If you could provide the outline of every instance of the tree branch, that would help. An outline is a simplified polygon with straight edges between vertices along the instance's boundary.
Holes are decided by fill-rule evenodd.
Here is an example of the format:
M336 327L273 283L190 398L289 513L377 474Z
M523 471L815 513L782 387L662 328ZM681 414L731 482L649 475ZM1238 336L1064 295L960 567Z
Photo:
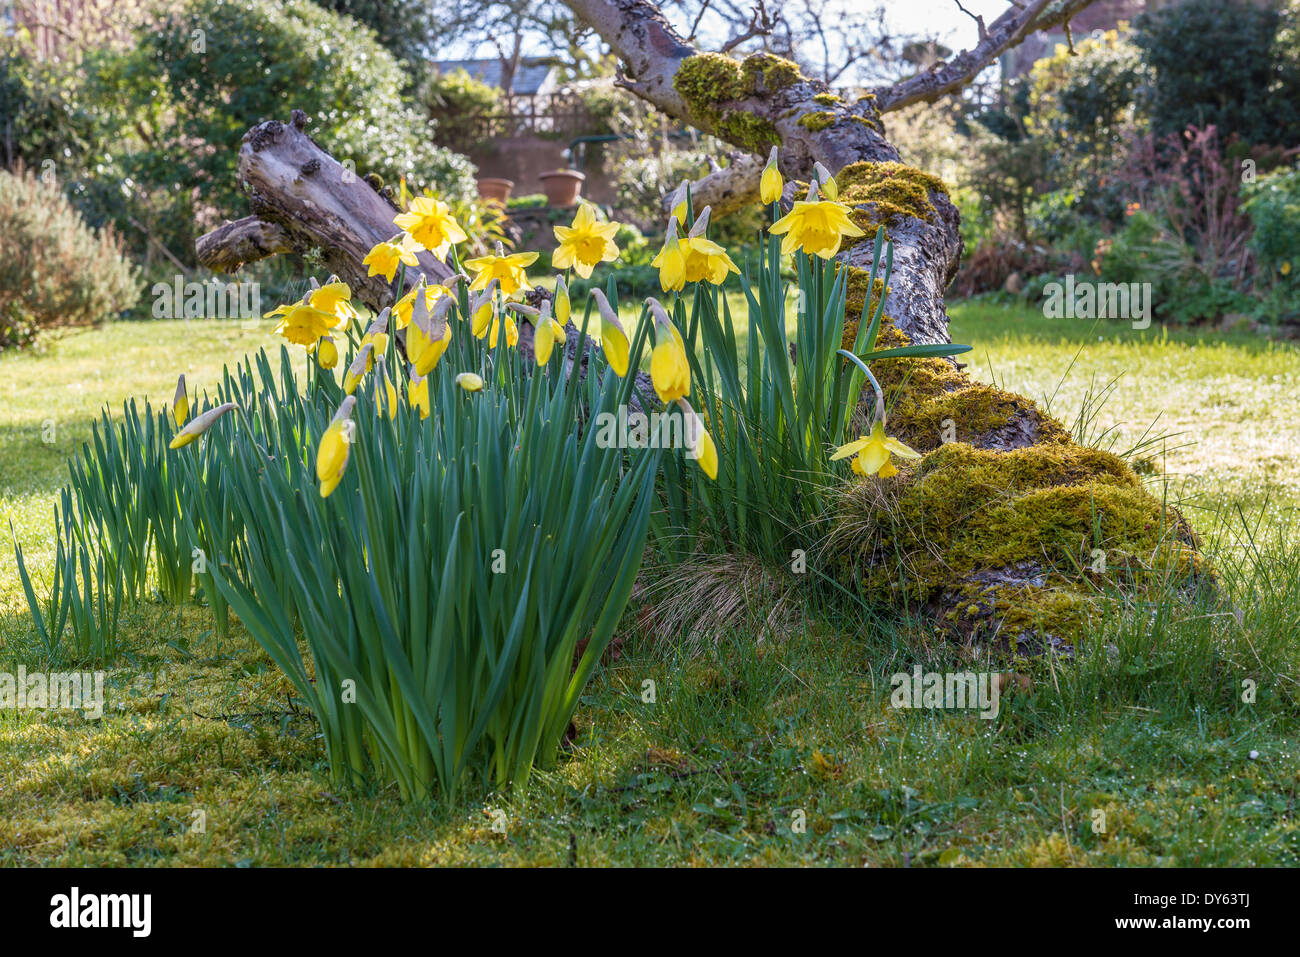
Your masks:
M881 113L892 112L917 102L930 102L964 87L1007 50L1019 44L1031 33L1048 29L1066 21L1094 1L1088 0L1035 0L1024 6L1014 5L997 18L987 30L981 30L982 36L976 46L955 56L946 64L936 69L912 76L896 84L876 89L877 106Z

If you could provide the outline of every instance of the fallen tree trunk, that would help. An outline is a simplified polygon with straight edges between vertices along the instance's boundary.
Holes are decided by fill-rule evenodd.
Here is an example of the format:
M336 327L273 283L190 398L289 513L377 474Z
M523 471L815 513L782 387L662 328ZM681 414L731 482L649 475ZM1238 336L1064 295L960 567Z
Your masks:
M393 301L395 288L381 276L370 277L361 260L374 245L400 232L392 221L398 211L382 185L339 163L305 132L307 116L295 109L289 124L266 120L249 130L242 139L238 165L240 182L247 188L252 215L226 224L196 240L198 262L216 272L231 273L246 263L281 253L319 254L327 269L348 283L358 300L377 311ZM427 250L419 254L420 270L432 281L442 281L453 275L448 266Z

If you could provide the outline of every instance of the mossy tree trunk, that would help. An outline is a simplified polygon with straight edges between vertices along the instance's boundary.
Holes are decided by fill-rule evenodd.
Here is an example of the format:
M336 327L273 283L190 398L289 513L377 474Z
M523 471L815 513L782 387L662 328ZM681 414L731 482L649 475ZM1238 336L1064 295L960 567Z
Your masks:
M1148 492L1129 466L1114 454L1077 446L1060 423L1041 412L1032 401L972 380L948 359L906 359L877 364L890 407L889 430L925 454L919 466L888 480L868 479L849 487L821 559L840 576L910 608L924 608L941 626L966 638L1029 651L1066 650L1087 634L1101 595L1112 589L1123 595L1197 582L1203 570L1194 535L1181 516ZM885 132L881 114L956 92L1005 51L1033 32L1063 23L1093 0L1037 0L1013 5L987 28L981 19L975 47L920 75L847 102L782 58L760 53L740 60L698 50L683 40L649 0L564 0L607 41L626 69L623 85L662 111L741 148L742 158L694 185L695 202L721 213L756 200L763 159L774 144L787 181L807 180L816 161L832 171L855 220L872 238L882 225L895 253L889 289L866 288L874 241L861 241L839 257L849 268L849 314L884 292L884 345L949 342L944 293L961 260L960 218L940 178L904 165Z

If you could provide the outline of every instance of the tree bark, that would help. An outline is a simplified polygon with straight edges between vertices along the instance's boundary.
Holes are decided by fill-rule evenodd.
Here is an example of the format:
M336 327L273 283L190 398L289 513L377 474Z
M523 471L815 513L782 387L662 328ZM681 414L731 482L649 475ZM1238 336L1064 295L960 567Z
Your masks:
M248 131L242 139L239 158L239 179L248 191L252 216L226 223L196 241L199 263L217 272L233 272L246 263L283 252L309 253L318 251L328 269L349 284L358 300L377 311L392 302L395 287L380 276L369 276L362 260L374 245L400 232L392 220L398 211L386 191L381 193L372 179L362 177L330 156L305 131L306 115L294 109L290 124L267 120ZM419 254L419 269L433 282L451 277L450 267L428 251Z

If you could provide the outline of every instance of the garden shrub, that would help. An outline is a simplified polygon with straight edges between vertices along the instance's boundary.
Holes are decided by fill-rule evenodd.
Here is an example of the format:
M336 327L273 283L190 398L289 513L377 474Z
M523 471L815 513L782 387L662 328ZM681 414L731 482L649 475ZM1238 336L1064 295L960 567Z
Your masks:
M124 258L120 241L111 228L96 230L89 228L55 184L43 182L29 172L9 173L0 170L0 348L31 343L41 330L64 326L86 325L101 322L134 305L141 293L137 270Z

